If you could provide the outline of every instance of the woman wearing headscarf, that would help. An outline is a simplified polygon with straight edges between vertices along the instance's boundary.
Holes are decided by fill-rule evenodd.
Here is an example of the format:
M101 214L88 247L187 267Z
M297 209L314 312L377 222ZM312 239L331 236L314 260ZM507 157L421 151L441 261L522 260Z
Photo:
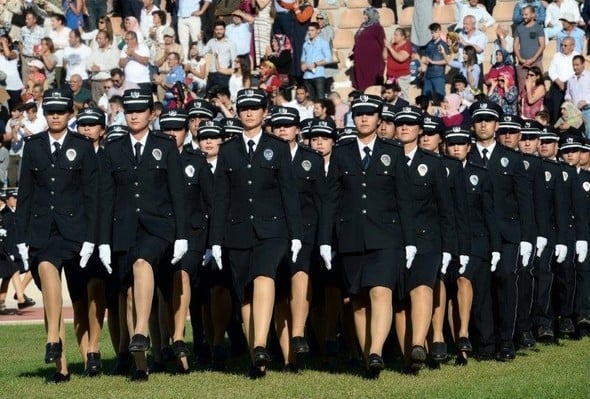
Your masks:
M379 21L379 15L377 9L373 7L368 7L363 12L365 19L356 33L354 45L351 56L354 62L354 87L360 91L364 91L367 87L383 83L383 73L387 56L385 45L385 32Z
M571 102L567 101L561 104L561 116L556 122L554 126L557 129L561 132L567 131L568 129L573 128L580 130L583 123L582 112Z
M501 106L504 114L515 115L518 113L518 88L515 84L514 78L514 74L511 74L507 71L502 71L496 80L492 78L488 93L489 100L496 103Z
M330 48L332 48L332 44L335 33L333 28L330 24L328 13L324 10L322 10L317 13L316 20L320 26L320 32L319 36L325 40L330 44Z
M499 78L500 74L510 74L512 81L515 81L515 71L509 53L504 49L496 49L495 58L496 62L492 65L488 73L484 77L484 81L488 89L488 93L491 93L493 83Z
M450 128L456 126L462 126L464 119L461 110L462 98L458 94L452 93L447 95L446 95L443 101L444 111L444 116L442 117L443 123L446 128Z

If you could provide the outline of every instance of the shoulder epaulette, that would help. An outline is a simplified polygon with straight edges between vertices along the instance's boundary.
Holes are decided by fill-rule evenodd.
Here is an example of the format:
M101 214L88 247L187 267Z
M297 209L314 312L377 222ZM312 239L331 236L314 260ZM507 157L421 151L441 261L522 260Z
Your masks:
M29 142L29 141L37 139L42 138L43 134L47 133L44 130L44 132L33 134L24 138L25 142Z
M161 133L160 131L151 131L151 134L155 137L156 137L168 140L174 140L173 136Z
M400 141L396 139L379 138L383 143L400 147L404 148L403 147L403 143Z
M474 168L488 171L487 167L484 166L480 164L475 163L471 161L468 161L468 165L469 165Z
M302 146L298 146L298 149L300 149L306 152L314 154L321 156L323 155L318 151L306 146L300 145Z
M425 149L419 148L419 152L420 150L422 153L435 158L440 159L441 159L441 155L438 153L433 152Z
M266 137L268 137L277 140L281 142L288 143L285 139L282 138L272 134L264 133L262 134Z
M68 133L69 134L73 137L87 141L91 140L90 139L90 138L75 131L71 130L69 130Z
M224 145L235 141L235 139L236 141L238 136L236 135L233 136L227 139L221 143L220 144L220 145Z

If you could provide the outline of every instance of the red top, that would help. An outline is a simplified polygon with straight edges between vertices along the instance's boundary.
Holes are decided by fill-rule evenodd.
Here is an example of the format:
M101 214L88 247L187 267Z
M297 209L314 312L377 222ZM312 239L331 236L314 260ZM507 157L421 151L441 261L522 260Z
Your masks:
M408 40L404 44L398 45L393 45L393 49L397 52L402 51L406 51L410 55L404 62L400 62L394 59L388 51L387 66L387 78L395 77L396 78L404 76L410 75L410 66L412 50L412 45Z

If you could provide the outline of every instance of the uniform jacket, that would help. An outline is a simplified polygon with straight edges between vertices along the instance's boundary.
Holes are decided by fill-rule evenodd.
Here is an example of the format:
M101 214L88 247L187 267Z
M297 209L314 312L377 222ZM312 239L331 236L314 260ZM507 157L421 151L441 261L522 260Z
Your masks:
M415 231L413 219L414 215L411 193L408 189L410 182L402 146L392 141L376 139L368 169L363 170L361 157L356 140L350 140L333 148L327 178L328 192L324 211L321 217L319 239L319 244L332 244L332 233L335 228L338 250L343 253L358 252L366 250L394 248L402 249L406 245L416 245Z
M583 188L579 181L579 177L576 168L570 166L564 163L561 163L563 177L565 186L566 204L568 208L569 220L569 224L567 234L567 239L571 241L582 240L588 240L588 216L584 202L584 193Z
M118 137L105 146L104 153L106 170L101 179L102 199L104 208L103 221L101 225L101 243L112 243L114 251L126 251L134 245L139 224L150 234L172 243L177 239L188 239L183 171L178 150L172 137L149 132L139 165L135 165L134 153L129 135Z
M469 208L467 205L467 188L464 170L461 161L453 157L444 155L441 157L446 171L447 179L451 194L455 216L455 225L457 234L458 246L458 255L469 255L471 252L471 246L470 244L471 234L469 226Z
M497 223L504 241L514 244L518 244L523 241L535 244L533 201L532 190L524 166L523 155L497 143L487 165L493 189L494 208L497 216ZM469 155L469 161L479 165L483 165L483 160L474 144Z
M262 240L272 238L301 239L301 210L297 193L296 181L291 164L291 157L288 144L282 139L263 133L250 163L242 134L223 143L220 147L215 174L215 191L210 234L211 245L220 245L231 248L250 249L257 239Z
M549 214L549 203L550 199L548 193L545 188L545 182L543 170L543 162L540 157L530 154L523 154L523 164L532 190L533 200L532 205L534 209L534 234L547 238L550 230Z
M548 208L548 212L550 227L548 238L548 245L553 245L558 244L567 245L567 232L569 228L569 212L568 214L569 204L566 202L569 197L565 191L565 184L562 176L561 165L555 160L543 159L542 167L544 184L545 190L549 199Z
M23 154L19 184L19 202L16 213L18 230L17 237L18 244L25 242L33 248L41 248L47 241L54 223L60 235L68 240L81 243L85 241L96 243L96 237L98 214L98 164L92 144L87 138L74 132L68 131L56 160L51 153L48 133L44 132L30 136L26 139L26 144Z

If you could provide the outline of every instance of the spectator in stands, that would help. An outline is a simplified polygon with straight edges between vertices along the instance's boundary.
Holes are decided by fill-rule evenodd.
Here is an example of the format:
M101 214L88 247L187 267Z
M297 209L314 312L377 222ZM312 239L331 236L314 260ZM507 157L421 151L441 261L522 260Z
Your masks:
M590 32L590 0L584 0L583 2L581 14L582 19L586 28L586 32ZM588 48L586 52L587 55L590 55L590 41L588 41Z
M437 23L432 23L429 27L431 34L431 39L427 44L421 54L421 61L426 67L424 75L424 82L422 90L422 94L428 98L436 102L440 102L445 96L445 68L446 64L445 55L450 53L447 43L441 37L441 26Z
M167 14L161 10L157 10L152 13L152 23L151 27L149 31L149 40L152 42L151 45L152 46L159 43L164 44L164 31L167 27Z
M295 16L293 27L293 33L291 37L291 41L293 48L293 65L292 72L295 79L299 79L303 71L300 68L299 60L301 59L303 46L308 32L308 27L314 12L313 5L307 0L296 0L291 3L289 3L279 0L284 8L289 9Z
M446 128L450 128L456 126L460 126L464 125L463 120L464 118L461 112L462 100L458 94L454 93L449 93L451 94L446 95L442 103L442 119L443 123Z
M463 22L465 17L469 15L474 16L477 28L485 32L486 28L490 27L496 23L495 19L492 16L486 9L484 5L479 3L479 0L455 0L456 14L456 18L457 22L455 27L449 27L449 30L460 31L463 29Z
M521 117L529 119L534 119L537 112L543 108L543 104L546 91L544 83L542 71L538 66L531 66L526 73L526 79L522 89L520 90L521 106Z
M241 0L219 0L214 3L215 5L215 12L214 12L216 19L220 19L224 21L226 25L231 23L232 14L241 7Z
M475 100L475 96L474 94L468 85L467 79L463 75L459 74L453 78L451 92L455 93L461 97L461 102L464 107L468 108Z
M133 16L127 16L123 21L123 27L124 33L123 38L125 38L127 32L135 32L139 44L142 44L146 38L143 35L140 28L139 23L137 18Z
M170 109L175 108L178 106L182 107L174 101L175 106L171 105L172 100L176 100L179 96L177 82L184 83L186 75L183 67L181 63L181 59L179 54L175 52L171 52L166 55L167 71L164 77L162 74L154 75L153 80L156 85L158 85L158 92L162 91L163 104L165 109ZM185 101L181 101L182 104Z
M21 27L19 42L19 52L21 57L22 77L25 81L28 79L28 63L35 57L41 41L45 35L45 31L41 26L37 25L37 16L32 9L27 9L25 12L25 26Z
M542 63L543 53L545 49L545 41L543 29L537 22L535 15L535 8L531 5L526 5L522 11L523 21L517 26L515 31L514 54L518 63L516 67L518 86L519 84L519 91L522 91L526 82L528 82L527 74L531 67L535 67L542 71Z
M557 35L563 28L561 21L562 15L563 14L560 8L560 5L563 4L564 0L549 0L548 3L549 3L546 9L546 17L544 23L545 29L544 27L545 40L547 44L550 40L557 37Z
M384 102L392 106L397 108L402 107L409 106L409 102L405 99L400 96L401 89L397 81L392 83L385 83L382 88L381 95Z
M464 18L463 25L463 31L459 34L458 41L458 47L459 61L463 60L463 53L467 46L471 46L475 51L477 59L476 62L479 65L480 73L483 69L483 64L484 52L488 42L487 35L478 29L476 27L476 20L472 15L468 15ZM482 82L480 79L475 87L482 88Z
M489 71L484 77L484 80L489 92L494 81L498 78L501 73L505 73L511 75L511 80L515 83L515 73L514 66L511 64L508 53L502 49L497 49L494 57L496 61L492 66Z
M272 36L270 43L265 52L264 60L271 61L277 68L279 74L289 75L291 74L292 60L292 50L289 38L285 35L281 34L276 34Z
M313 114L314 118L323 120L328 119L333 120L335 113L335 108L334 104L331 100L327 99L321 99L314 102Z
M126 125L126 121L124 112L123 107L123 103L121 95L113 95L109 100L109 104L110 112L108 116L108 126L115 125Z
M7 173L8 185L13 187L17 186L20 168L20 164L22 157L22 151L24 144L25 133L22 128L22 124L24 120L24 104L17 104L11 111L11 117L6 124L6 130L4 140L10 142L9 153L9 163Z
M45 70L46 80L46 84L47 88L57 87L56 80L57 58L54 51L54 46L51 38L46 37L41 40L41 42L38 53L38 58L43 62Z
M22 134L26 137L35 134L43 132L47 127L47 123L45 118L39 118L37 112L37 105L35 102L31 102L24 105L25 117L21 125L22 130Z
M572 63L574 74L567 82L567 87L565 95L565 100L573 103L581 111L585 127L585 134L586 138L590 138L590 73L585 68L585 58L581 55L577 55L573 57Z
M258 88L264 90L269 94L280 88L281 84L277 69L272 62L268 61L264 61L260 66L260 70L259 83Z
M560 49L562 41L567 37L570 37L574 39L575 45L574 47L575 51L581 54L583 51L583 47L585 36L585 32L581 29L577 27L577 20L574 14L568 11L563 13L560 21L562 22L563 28L557 35L557 48Z
M253 55L253 61L252 69L260 64L265 53L266 48L269 46L273 22L274 7L273 0L257 0L253 1L256 12L255 15L250 14L241 8L232 13L237 15L252 25L252 30L254 42ZM287 9L282 9L283 16L289 17L289 32L276 32L280 33L292 35L293 18Z
M328 13L324 10L320 10L316 16L316 21L320 27L320 34L319 36L328 42L332 49L332 44L335 33L333 28L330 24Z
M430 0L414 0L414 10L412 16L412 21L410 33L411 33L411 41L413 45L420 48L426 46L430 39L429 34L431 24L433 24L433 2Z
M504 114L514 115L518 115L518 98L519 92L514 80L514 74L512 74L507 71L503 71L494 79L490 79L490 84L488 94L489 100L501 106Z
M309 98L307 88L303 85L297 85L295 92L295 98L291 101L284 104L284 106L291 107L297 109L301 120L309 119L313 117L313 113L314 103Z
M51 29L48 36L52 40L55 51L55 55L57 62L55 69L55 78L57 83L57 87L61 87L64 81L63 64L63 53L65 48L69 46L69 36L71 29L66 26L66 21L64 15L56 14L50 17L50 25Z
M140 29L144 38L146 39L150 37L150 33L154 23L153 13L160 9L154 4L154 0L142 0L143 6L141 12L139 21L140 25Z
M237 57L242 59L250 66L251 64L250 59L250 55L252 35L252 29L250 24L246 23L238 11L232 15L232 23L226 26L226 37L236 44Z
M206 82L207 74L207 66L205 58L200 56L197 42L193 42L190 47L188 56L185 62L185 69L187 76L187 82L190 82L192 92L198 93L205 89L207 81Z
M445 58L448 64L453 68L457 69L461 75L463 75L467 79L468 88L477 89L480 83L481 73L481 69L477 62L477 55L474 47L467 45L462 52L462 61L452 60L449 54L445 54Z
M184 62L184 55L182 46L174 41L175 35L174 30L170 27L166 27L163 32L164 42L165 43L157 45L154 60L155 68L150 69L152 72L152 79L154 79L154 75L165 81L166 76L170 71L168 56L173 53L175 53L179 55L181 66ZM160 85L158 88L158 96L160 101L163 99L164 91ZM158 74L154 74L155 69L160 73Z
M352 58L354 62L354 87L362 92L371 85L379 85L383 83L383 74L385 66L386 55L385 50L385 32L379 21L379 15L377 9L372 7L368 7L363 11L364 21L355 35L354 46L352 50Z
M104 93L103 83L106 79L110 80L110 71L118 66L118 62L120 54L119 48L113 47L107 31L105 30L100 30L96 36L98 48L92 51L92 54L88 62L90 73L92 98L97 102Z
M100 23L101 19L105 18L107 14L107 2L104 0L85 0L85 6L88 11L88 15L87 24L86 28L90 31L101 28Z
M29 78L25 85L25 93L21 95L23 103L32 99L33 94L32 93L34 86L38 84L44 87L46 80L44 64L39 60L34 60L30 61L29 66Z
M560 51L555 53L551 61L548 71L548 75L552 83L551 83L548 94L545 97L545 107L549 114L551 123L554 123L560 116L560 107L564 100L565 96L566 83L574 74L572 61L574 56L580 54L574 48L574 39L571 37L565 37L561 42Z
M83 86L83 81L82 77L78 74L73 74L70 78L69 85L73 95L74 105L74 110L78 112L82 109L85 102L92 99L92 94L90 90Z
M566 100L560 107L560 117L556 121L554 125L555 128L562 132L564 132L572 128L576 129L580 129L584 123L584 120L582 116L582 112L572 103Z
M128 81L125 77L124 71L119 68L114 68L110 73L111 77L112 85L111 89L107 92L109 99L116 95L123 97L122 96L125 90L132 89L138 89L139 87L136 83Z
M66 10L65 15L66 22L66 26L72 30L78 30L79 27L84 25L83 15L83 11L85 0L63 0L63 9Z
M125 34L125 43L126 43L121 52L119 60L119 67L124 69L126 80L132 83L136 83L141 88L151 90L152 85L150 79L149 63L150 59L150 53L148 48L144 45L138 43L138 34L134 31L127 31Z
M230 78L228 87L231 101L234 105L236 100L238 91L245 88L250 88L252 79L251 76L250 63L243 58L235 58L233 65L234 70Z
M546 15L546 11L544 6L541 0L518 0L516 4L513 12L513 16L512 20L515 25L520 25L528 19L524 15L524 9L527 7L532 7L532 13L536 16L535 23L539 24L544 26Z
M225 118L233 118L237 117L234 104L231 99L229 91L227 87L217 87L213 95L212 103L217 106Z
M8 104L10 109L21 102L21 96L24 86L23 82L18 71L18 52L12 48L12 42L9 35L7 34L0 36L0 71L6 73L5 88L9 96ZM35 60L31 58L26 58L29 63ZM30 67L27 64L27 69Z
M183 50L184 55L188 53L190 43L199 39L202 30L201 17L206 11L211 4L211 0L206 0L202 2L199 0L180 0L177 2L178 18L177 24L178 34L178 38Z
M412 56L412 45L407 39L407 34L405 30L401 28L397 28L394 32L391 44L385 43L387 54L385 83L391 83L396 82L401 89L404 98L409 98L409 90L411 79L410 68L410 64Z
M227 87L233 70L233 61L237 56L236 44L225 37L225 23L222 21L216 21L214 25L214 37L208 41L205 46L199 38L199 53L203 55L209 53L213 53L213 60L208 66L209 73L207 79L207 85L206 90L208 91L215 86Z
M319 36L320 30L318 22L311 22L308 28L308 38L303 45L301 56L301 70L303 73L303 81L312 100L325 99L325 65L331 62L332 57L329 43Z
M341 97L339 93L335 91L329 93L328 98L333 103L334 107L334 120L336 128L345 128L345 115L349 110L349 106L343 102Z
M85 86L90 87L88 71L89 70L89 66L88 62L92 55L92 51L89 47L82 43L80 32L77 30L71 30L69 34L69 46L64 49L63 58L63 66L66 71L65 77L65 81L69 82L71 78L75 73L81 76L84 82Z
M113 30L111 21L109 17L103 16L98 19L98 29L94 29L87 32L81 27L77 30L80 32L82 39L94 52L99 46L96 40L96 35L97 37L99 31L103 30L107 32L107 35L109 39L111 46L116 47L121 40L120 36L115 37Z
M502 24L498 24L496 31L496 38L493 43L491 58L491 65L497 63L496 56L498 50L502 50L506 52L506 56L504 62L509 62L514 65L512 55L514 47L514 39L511 34L510 28L507 26Z

